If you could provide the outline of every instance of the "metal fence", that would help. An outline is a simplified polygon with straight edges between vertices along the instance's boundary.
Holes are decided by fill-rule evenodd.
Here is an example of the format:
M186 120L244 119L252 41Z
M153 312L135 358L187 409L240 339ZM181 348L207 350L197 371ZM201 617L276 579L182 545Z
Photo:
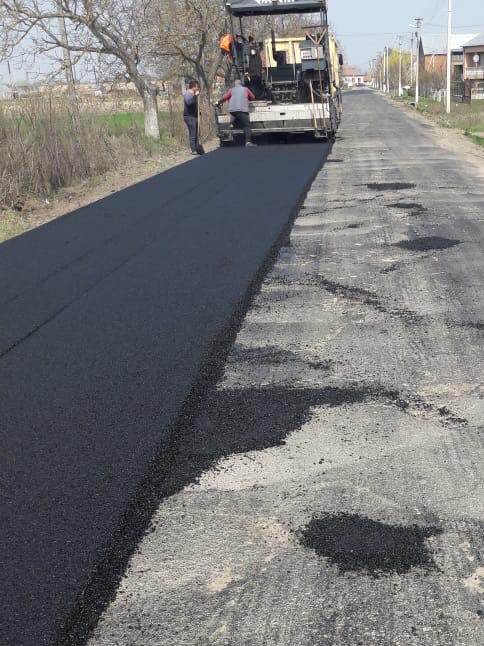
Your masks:
M471 99L472 101L477 100L484 100L484 82L480 83L476 83L471 89Z
M465 98L465 84L462 80L457 82L453 82L451 86L452 101L456 102L456 103L460 102L464 102Z

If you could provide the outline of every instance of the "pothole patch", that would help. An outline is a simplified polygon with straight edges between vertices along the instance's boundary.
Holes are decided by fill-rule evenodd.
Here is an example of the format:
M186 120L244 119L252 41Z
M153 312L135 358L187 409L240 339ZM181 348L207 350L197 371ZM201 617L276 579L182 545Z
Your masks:
M412 202L395 202L397 203L392 203L388 205L391 208L401 210L407 212L408 215L415 216L420 215L427 212L429 210L420 203Z
M230 363L237 363L241 362L259 365L261 364L276 365L285 364L294 361L298 359L297 355L293 352L276 346L254 347L245 347L236 344L233 348L228 361Z
M386 182L382 183L375 182L366 184L366 187L371 190L380 191L390 191L407 190L415 188L416 184L412 183L400 182Z
M445 250L463 243L459 240L436 236L429 236L427 237L422 237L411 240L403 240L396 243L393 246L409 251L418 252L422 252L434 250L439 251Z
M228 360L228 364L234 364L243 363L260 366L263 365L274 366L287 365L293 363L299 363L308 365L311 368L330 371L333 361L314 357L307 357L301 356L291 350L287 350L273 345L250 347L246 347L236 344L233 348Z
M375 578L393 574L404 575L414 568L430 571L437 568L426 540L442 533L442 529L435 526L424 527L416 525L405 526L399 525L391 525L357 514L341 513L315 516L299 534L299 541L305 547L313 550L320 556L328 559L339 568L340 572L363 572Z

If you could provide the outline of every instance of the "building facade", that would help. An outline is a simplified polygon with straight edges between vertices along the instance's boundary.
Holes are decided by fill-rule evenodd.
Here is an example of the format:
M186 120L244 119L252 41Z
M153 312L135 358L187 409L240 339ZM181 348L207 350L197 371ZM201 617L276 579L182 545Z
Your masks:
M466 98L471 100L484 100L484 33L477 36L468 42L463 47L463 78L466 88Z

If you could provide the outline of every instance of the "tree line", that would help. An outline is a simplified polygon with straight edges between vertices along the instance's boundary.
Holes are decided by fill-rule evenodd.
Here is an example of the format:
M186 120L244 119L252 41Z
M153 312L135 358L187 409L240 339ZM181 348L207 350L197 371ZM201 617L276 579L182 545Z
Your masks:
M192 76L199 81L206 95L210 97L217 74L225 75L224 60L218 46L220 36L229 30L223 0L0 0L0 60L20 55L28 60L40 55L51 57L53 70L67 72L68 80L74 66L80 64L86 69L93 67L96 71L96 78L122 78L133 83L143 103L146 135L155 139L160 138L157 89L153 79L173 80ZM253 27L258 36L269 34L275 21L259 20ZM296 28L295 20L279 20L277 26L280 34Z

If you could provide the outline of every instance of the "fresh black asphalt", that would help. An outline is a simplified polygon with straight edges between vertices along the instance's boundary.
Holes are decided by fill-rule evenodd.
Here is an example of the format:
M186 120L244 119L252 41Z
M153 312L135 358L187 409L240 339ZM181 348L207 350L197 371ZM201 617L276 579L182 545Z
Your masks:
M327 154L329 145L297 145L220 150L182 165L0 245L0 373L2 450L0 460L2 491L0 534L2 554L0 621L2 646L44 646L61 642L99 569L120 527L126 527L126 515L154 457L162 452L183 406L211 352L238 310L287 227L305 192Z

